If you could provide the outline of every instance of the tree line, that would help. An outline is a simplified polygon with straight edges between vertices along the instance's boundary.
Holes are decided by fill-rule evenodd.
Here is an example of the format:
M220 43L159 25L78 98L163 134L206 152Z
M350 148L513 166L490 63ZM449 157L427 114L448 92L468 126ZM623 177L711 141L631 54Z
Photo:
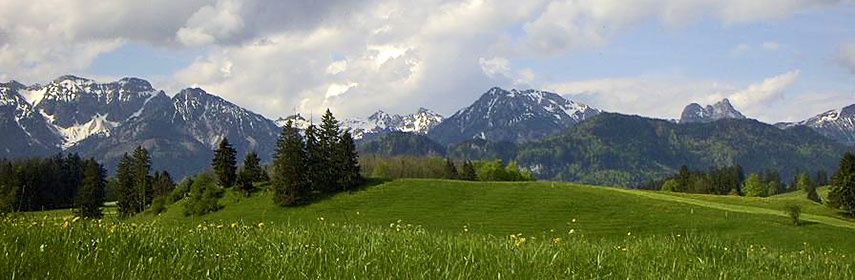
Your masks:
M85 217L100 217L104 197L106 182L106 171L103 166L93 159L83 159L78 154L56 155L45 159L37 157L15 160L0 159L0 213L6 213L20 211L33 211L66 208L74 208L76 214Z
M709 171L689 170L685 165L680 168L678 173L659 182L652 182L647 184L642 188L657 189L664 191L726 195L740 195L756 197L763 197L798 190L804 190L812 201L820 201L815 188L829 184L828 177L824 170L817 171L813 177L808 173L798 173L788 185L783 182L778 171L769 169L746 176L741 166L737 165L710 169Z
M169 173L165 171L152 173L152 167L151 158L148 150L139 145L131 155L124 153L116 168L115 183L118 213L122 216L130 216L142 212L156 200L160 203L175 187L175 184Z
M360 164L363 168L363 175L372 177L389 179L406 178L428 178L479 181L531 181L536 180L530 170L520 169L513 160L507 164L502 160L481 161L461 160L454 160L437 156L385 156L373 154L360 157Z

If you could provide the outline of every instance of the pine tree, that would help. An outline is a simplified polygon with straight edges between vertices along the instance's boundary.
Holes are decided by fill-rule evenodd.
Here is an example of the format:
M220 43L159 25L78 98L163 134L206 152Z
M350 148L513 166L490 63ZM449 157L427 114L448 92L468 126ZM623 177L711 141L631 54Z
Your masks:
M102 209L104 197L104 191L106 184L106 170L93 159L84 162L83 171L83 175L82 185L76 197L76 215L85 218L100 218L102 215Z
M337 184L337 178L341 177L340 169L341 163L336 161L340 158L335 156L337 147L340 139L340 129L339 124L328 108L322 118L318 140L322 157L321 170L319 179L322 181L318 185L321 190L325 192L334 192L341 189Z
M171 177L171 175L166 171L165 171L155 173L155 176L152 181L152 188L154 197L166 197L175 187L175 183Z
M460 175L461 179L469 181L476 181L477 179L477 174L474 166L472 162L467 160L468 161L465 161L462 167L462 171Z
M131 216L136 213L136 201L135 178L132 158L126 153L125 153L117 166L116 177L118 183L117 202L118 211L123 217Z
M812 182L808 173L803 173L798 175L798 179L797 181L799 188L807 194L807 198L813 201L817 202L821 202L821 198L819 196L816 191L816 187L813 182Z
M325 177L326 171L324 163L329 161L325 160L325 156L318 139L319 135L318 129L314 124L310 124L305 131L306 156L305 160L306 164L306 171L308 175L308 180L313 191L321 192L326 190L326 185L328 182Z
M825 170L818 170L815 177L814 182L819 187L828 185L829 183L827 174Z
M345 191L355 189L362 183L362 179L356 147L352 137L349 131L345 131L342 135L339 142L336 162L339 164L339 172L340 176L337 184Z
M444 176L445 179L458 179L459 175L456 167L452 161L446 157L445 161Z
M277 142L277 146L273 164L274 172L273 181L274 201L277 205L284 206L296 205L306 200L309 188L305 166L305 145L302 138L294 126L291 120L287 121Z
M263 170L260 165L260 159L256 152L250 151L245 157L244 161L243 168L246 172L245 176L252 182L261 182L267 180Z
M152 199L151 176L150 177L151 167L151 160L148 151L141 146L138 146L133 155L134 183L136 210L137 213L144 211L146 206L150 204Z
M218 149L214 151L214 156L212 162L212 166L220 185L225 188L229 188L234 184L236 177L236 152L229 142L227 138L224 138L220 143Z
M831 188L828 196L829 200L829 205L835 208L839 208L847 212L851 215L855 215L855 154L847 151L842 158L838 169L833 175L831 179Z

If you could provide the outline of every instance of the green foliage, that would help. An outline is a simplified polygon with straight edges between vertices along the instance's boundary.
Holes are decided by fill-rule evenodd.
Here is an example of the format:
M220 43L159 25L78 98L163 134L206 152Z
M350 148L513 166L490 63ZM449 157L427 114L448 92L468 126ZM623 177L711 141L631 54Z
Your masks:
M234 183L236 178L237 165L236 160L236 152L226 137L220 143L218 148L214 152L214 156L212 160L212 167L217 177L218 182L222 187L227 188L231 187Z
M172 190L168 196L168 202L173 203L185 198L189 195L190 189L194 181L192 177L187 177L179 184Z
M242 168L242 172L246 172L245 175L253 182L263 182L269 180L268 176L260 164L260 159L258 155L255 151L251 151L246 154Z
M87 218L99 218L103 215L102 210L105 185L106 185L106 170L100 164L93 160L89 160L84 163L84 173L82 185L78 192L77 196L75 200L76 208L75 214L80 217Z
M152 204L149 210L152 214L157 215L166 211L167 209L166 205L167 203L167 197L165 196L158 196L153 199Z
M185 208L184 215L202 215L216 211L223 207L219 203L219 199L223 196L224 190L220 187L219 187L213 174L208 173L204 173L197 176L190 188L190 192L187 201L184 205Z
M454 163L454 162L447 158L445 160L444 178L447 179L457 179L460 177L458 173L457 169Z
M397 132L380 136L376 139L373 139L363 143L359 149L360 153L365 154L374 154L388 156L408 155L413 156L440 156L445 154L445 147L437 143L424 135L409 133L397 133Z
M799 205L795 204L789 204L785 206L784 211L792 220L793 224L797 226L801 224L800 218L801 212L801 208Z
M831 188L828 197L830 202L829 205L847 212L851 215L855 215L855 154L848 152L841 157L839 168L833 175L831 181Z
M75 154L58 154L52 157L44 158L40 157L24 158L13 160L0 159L0 214L4 213L65 208L75 208L78 204L78 194L84 185L85 171L90 160L85 160ZM103 188L101 193L103 197Z
M355 144L349 130L342 133L336 148L335 156L338 158L335 161L339 176L337 181L338 189L347 191L356 189L363 181L361 174L361 168L359 164L359 156L356 150Z
M680 187L680 182L676 179L669 179L664 182L661 186L661 191L674 192L680 191L681 185Z
M151 159L147 150L141 146L138 146L133 154L132 168L133 172L133 181L134 213L142 212L151 202L153 195L150 172L151 174Z
M172 192L175 187L175 183L168 172L163 171L161 172L155 172L155 175L152 181L152 188L154 198L161 197L166 197Z
M460 174L460 179L470 181L476 181L477 179L477 173L475 169L474 164L470 161L468 160L463 163Z
M821 199L816 191L816 185L812 182L809 173L802 173L797 176L797 180L798 188L806 193L808 199L816 202L821 203Z
M512 162L506 166L502 160L495 160L491 161L483 161L475 162L474 165L478 180L483 181L533 181L535 180L533 176L530 172L522 172L517 167L515 162Z
M133 163L133 159L125 152L117 167L116 175L117 185L117 201L118 211L121 216L131 216L136 213L136 198L135 194L136 192L134 187L135 177Z
M792 176L798 171L825 169L831 169L846 148L806 127L798 127L784 130L753 120L737 120L727 119L709 123L676 124L662 120L608 113L604 113L573 126L559 134L519 145L518 150L512 158L522 166L539 166L536 175L540 178L601 184L606 182L621 185L639 185L650 180L660 180L678 172L681 164L699 170L739 164L748 172L761 172L766 169L778 170L786 179ZM707 193L727 194L732 188L720 189L716 185L714 190ZM710 178L714 185L717 179Z
M742 190L745 196L752 197L758 197L765 196L767 187L758 174L752 173L744 183Z
M277 143L276 153L273 162L274 173L273 178L273 185L274 201L277 205L284 206L296 205L307 201L311 186L305 165L305 144L297 129L293 125L292 121L288 120L284 126ZM322 173L325 175L332 175L329 171ZM330 179L324 179L326 183Z
M333 193L341 189L336 183L341 174L340 162L341 157L336 155L338 150L338 146L340 141L341 131L339 123L328 108L322 118L318 138L318 144L320 151L320 170L311 172L317 172L317 176L318 182L311 182L312 187L326 193Z

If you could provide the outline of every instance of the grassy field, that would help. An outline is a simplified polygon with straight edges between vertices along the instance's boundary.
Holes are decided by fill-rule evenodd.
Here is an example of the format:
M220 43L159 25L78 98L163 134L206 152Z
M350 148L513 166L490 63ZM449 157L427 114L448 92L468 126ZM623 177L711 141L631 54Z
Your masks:
M223 210L200 217L184 217L180 201L158 216L146 213L124 221L108 218L101 222L72 222L60 211L29 213L7 218L0 226L4 246L0 256L0 274L27 278L87 278L100 275L115 275L119 278L282 278L574 278L636 278L681 279L689 278L848 279L855 277L855 241L852 221L815 214L832 220L817 219L797 228L780 211L743 201L715 201L711 198L545 182L486 183L436 180L397 180L351 193L343 193L303 207L285 208L274 206L269 192L261 191L246 199L230 192L222 200ZM762 200L797 199L773 197Z

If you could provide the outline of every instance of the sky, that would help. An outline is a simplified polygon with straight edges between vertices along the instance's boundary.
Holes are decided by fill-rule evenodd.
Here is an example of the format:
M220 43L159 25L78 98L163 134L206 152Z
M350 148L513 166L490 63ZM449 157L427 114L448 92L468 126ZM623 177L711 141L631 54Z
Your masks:
M491 87L550 90L579 102L608 111L670 119L678 118L684 106L692 102L708 104L727 98L746 116L767 122L794 121L855 103L855 0L562 0L481 0L459 1L428 0L294 1L238 0L151 0L147 1L55 0L0 0L0 81L15 80L28 84L45 83L68 73L106 83L124 77L141 77L171 95L186 87L198 87L273 119L299 112L306 115L330 109L340 117L364 117L377 110L395 113L413 113L421 106L448 116L468 105Z

